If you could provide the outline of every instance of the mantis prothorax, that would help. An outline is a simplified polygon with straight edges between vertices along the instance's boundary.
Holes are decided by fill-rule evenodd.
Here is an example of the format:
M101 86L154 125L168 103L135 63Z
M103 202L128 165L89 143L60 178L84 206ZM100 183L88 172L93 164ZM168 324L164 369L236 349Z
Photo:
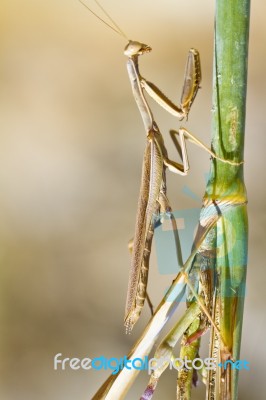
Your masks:
M144 79L140 74L138 64L138 56L151 52L151 47L137 41L128 40L127 37L96 0L95 1L109 19L114 26L103 20L98 16L80 0L78 0L103 22L116 32L129 41L123 53L128 57L127 68L133 92L134 97L142 117L146 134L147 141L143 159L142 176L139 198L134 239L125 313L125 324L127 331L131 331L139 317L145 301L148 276L149 260L154 228L154 219L161 213L172 213L166 194L166 180L165 176L166 168L175 173L182 175L186 175L189 169L189 165L185 142L186 138L203 148L214 158L232 165L240 165L232 161L219 158L199 140L185 129L181 128L178 132L171 131L171 135L179 134L183 165L169 159L162 135L154 119L153 115L144 95L145 90L160 106L181 120L187 117L200 85L201 75L199 52L193 48L189 50L180 107L172 102L152 83Z

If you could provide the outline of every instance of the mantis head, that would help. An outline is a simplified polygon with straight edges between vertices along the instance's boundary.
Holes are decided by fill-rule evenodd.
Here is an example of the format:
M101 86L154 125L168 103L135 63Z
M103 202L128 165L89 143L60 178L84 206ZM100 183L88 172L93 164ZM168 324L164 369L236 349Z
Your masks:
M125 48L124 53L127 57L131 57L141 55L149 52L152 50L150 46L147 45L136 41L132 41L130 40Z

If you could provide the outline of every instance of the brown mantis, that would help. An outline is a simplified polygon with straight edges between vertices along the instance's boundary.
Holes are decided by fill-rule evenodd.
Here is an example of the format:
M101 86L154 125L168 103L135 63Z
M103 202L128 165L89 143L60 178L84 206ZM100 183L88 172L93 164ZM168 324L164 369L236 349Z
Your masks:
M144 154L141 185L139 197L131 267L127 298L125 318L125 324L128 330L130 331L139 318L146 296L146 290L148 277L149 259L154 227L153 217L161 213L172 212L166 194L166 186L165 171L167 167L171 170L177 173L186 174L188 169L188 163L185 146L184 135L181 136L181 141L182 157L184 161L184 166L173 161L169 160L162 136L144 96L143 90L144 88L157 100L162 104L170 107L179 119L183 119L187 114L197 91L201 76L197 50L190 49L188 66L193 67L196 83L188 92L191 100L179 108L171 104L169 100L153 85L147 82L140 76L138 66L138 56L151 51L150 47L142 43L130 41L126 47L124 52L128 59L127 68L134 96L142 117L147 137L147 141ZM194 81L191 79L189 83L193 85ZM187 88L188 84L183 86Z

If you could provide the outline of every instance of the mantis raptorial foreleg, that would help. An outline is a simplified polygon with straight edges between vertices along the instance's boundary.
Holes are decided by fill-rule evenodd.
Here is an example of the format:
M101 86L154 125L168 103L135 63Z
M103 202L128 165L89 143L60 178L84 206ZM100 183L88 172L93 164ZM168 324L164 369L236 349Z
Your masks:
M201 69L199 52L195 49L191 48L189 51L188 56L184 79L183 90L181 97L181 105L179 106L176 105L164 95L164 94L157 86L141 77L140 79L141 85L150 96L160 105L170 113L175 116L179 119L187 118L189 112L198 91L201 80Z

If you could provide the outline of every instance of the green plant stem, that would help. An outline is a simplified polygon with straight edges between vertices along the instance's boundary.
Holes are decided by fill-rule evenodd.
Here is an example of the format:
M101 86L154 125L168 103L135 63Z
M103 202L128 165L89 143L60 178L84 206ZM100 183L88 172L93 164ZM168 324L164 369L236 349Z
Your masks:
M243 165L233 166L213 160L204 200L206 205L213 203L219 209L222 204L227 204L231 207L217 224L217 247L220 252L217 258L216 263L219 301L216 306L216 316L222 336L225 340L226 346L221 346L220 357L221 362L239 359L243 313L247 258L247 232L248 234L246 203L247 201L243 175ZM212 146L215 153L221 157L239 162L243 161L245 122L247 71L250 0L216 0L213 94ZM216 395L220 399L237 399L238 369L221 369L216 378L216 383L219 387ZM210 391L209 398L214 398ZM220 236L223 240L218 242Z

